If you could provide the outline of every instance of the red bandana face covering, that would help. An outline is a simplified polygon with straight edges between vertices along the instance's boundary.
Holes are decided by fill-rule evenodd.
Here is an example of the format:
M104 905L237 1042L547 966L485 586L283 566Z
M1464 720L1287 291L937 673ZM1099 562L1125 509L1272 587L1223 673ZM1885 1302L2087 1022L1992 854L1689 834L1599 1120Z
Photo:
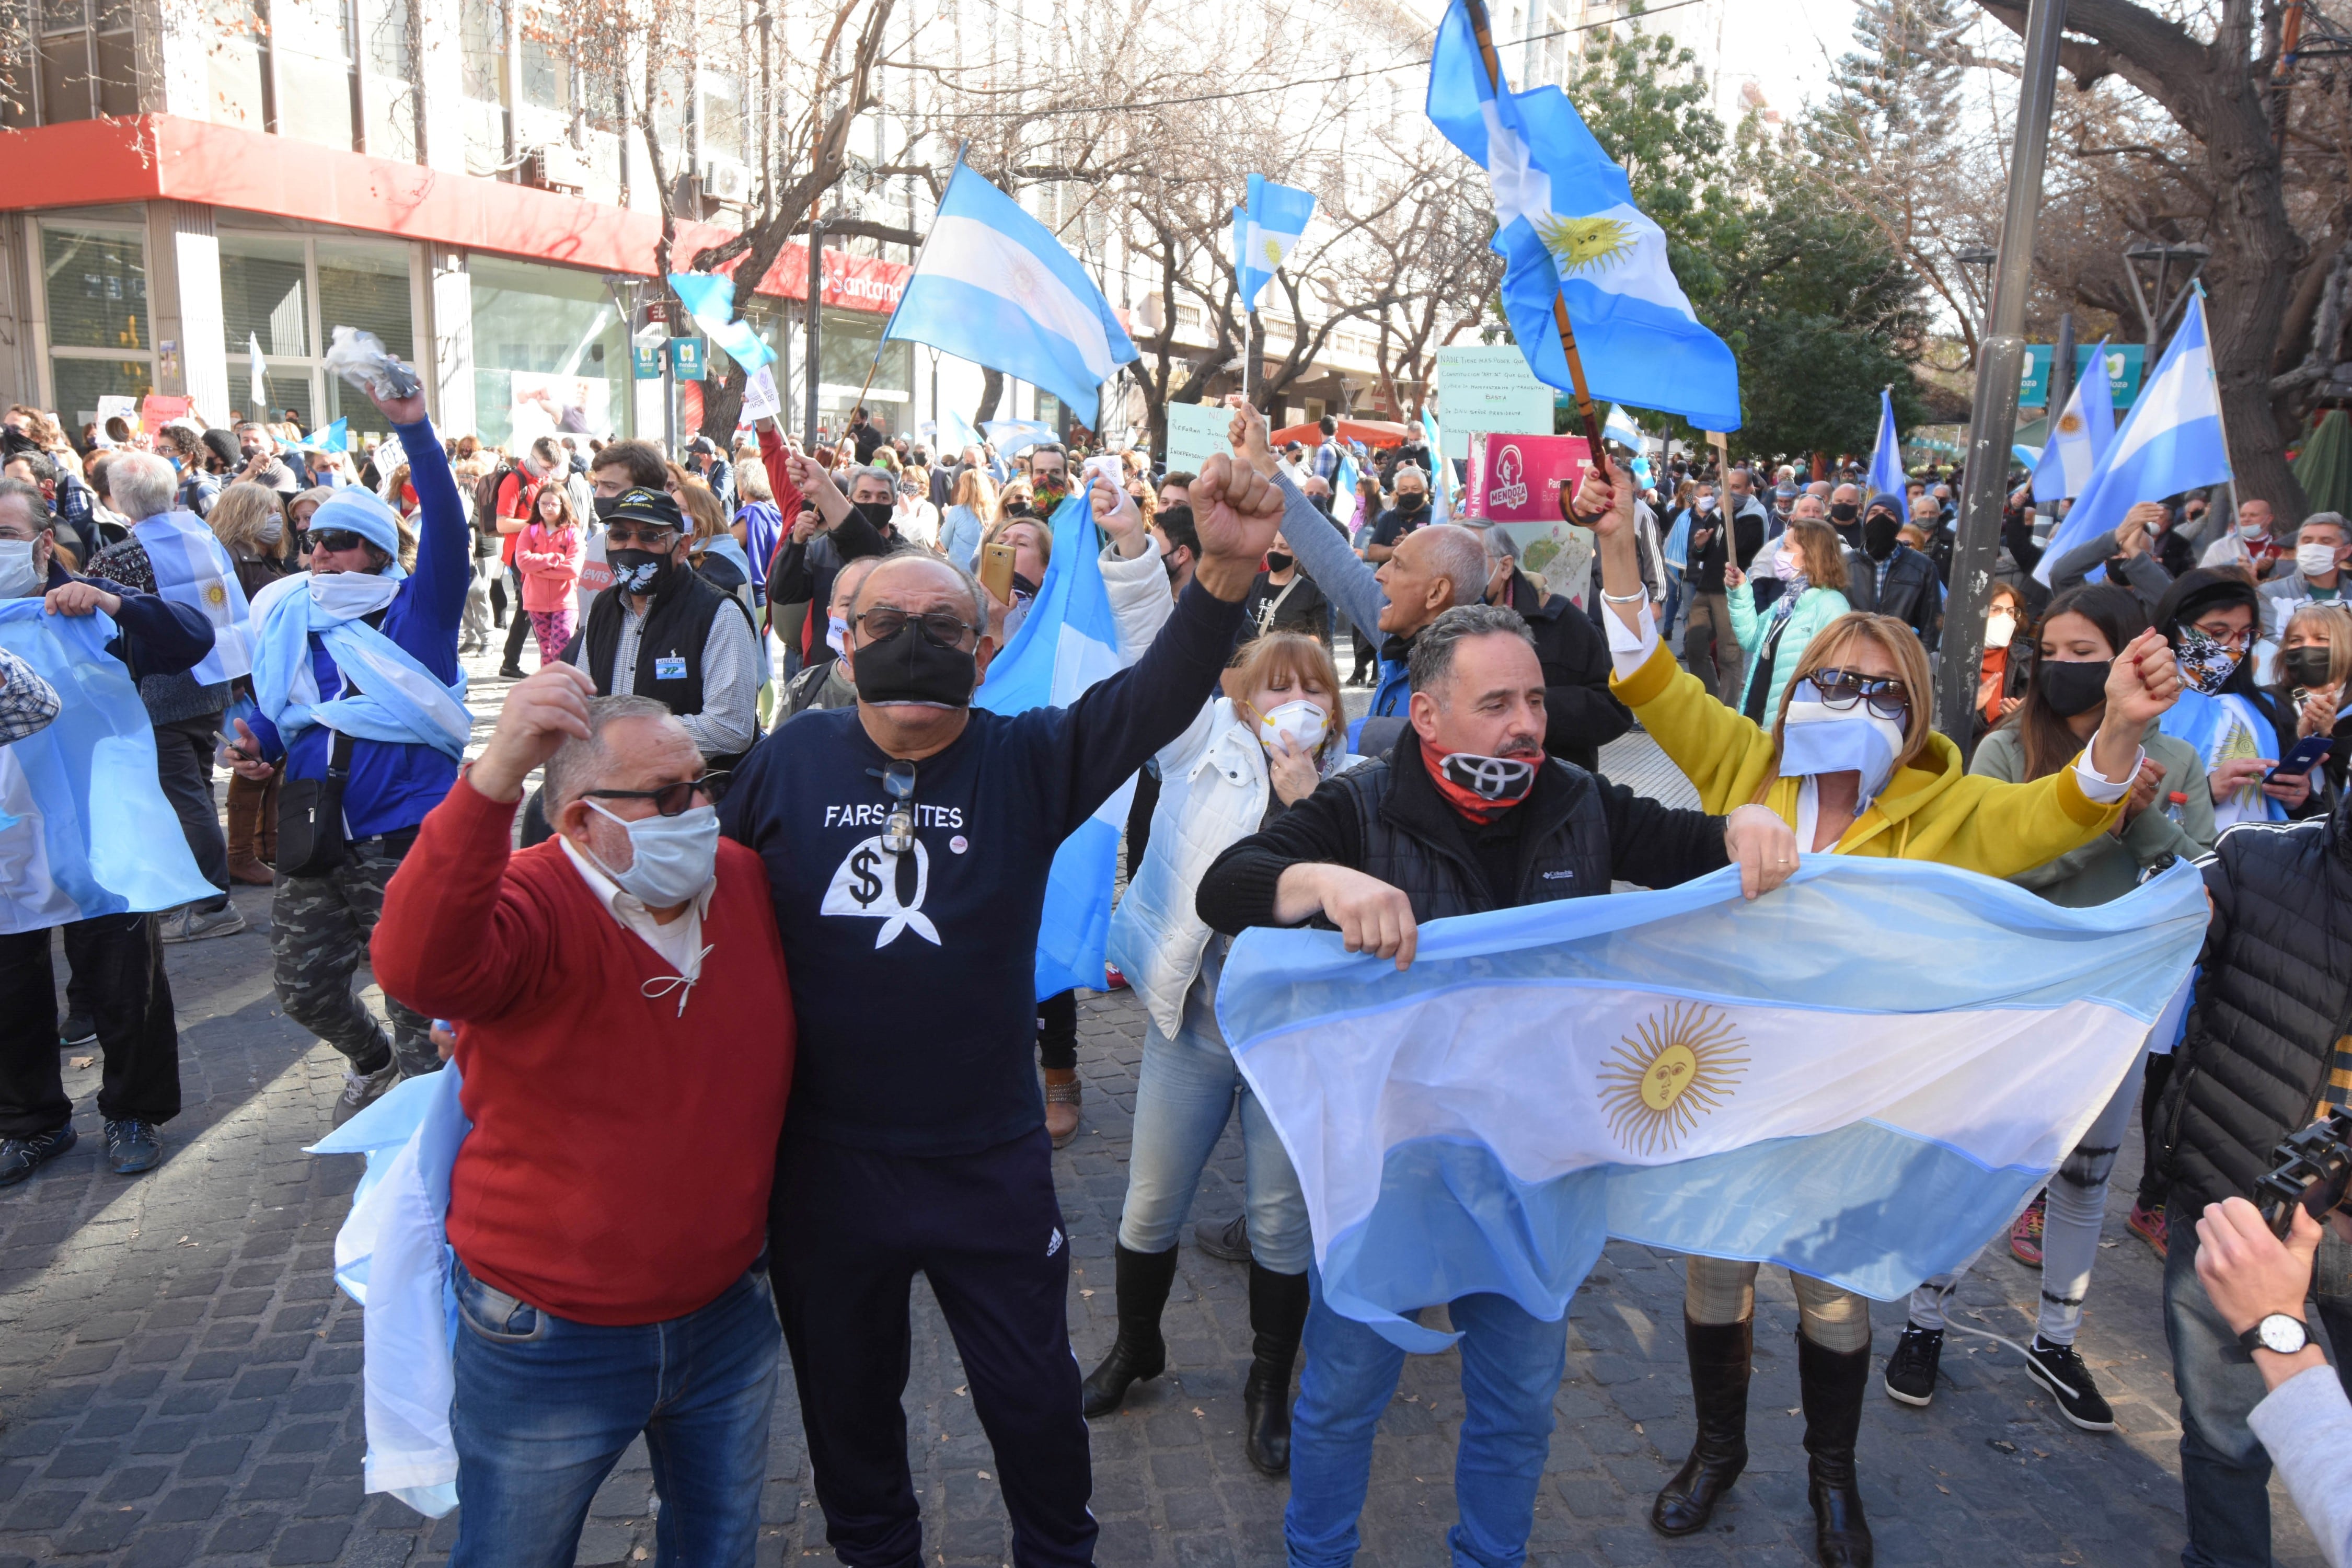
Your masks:
M1537 764L1523 758L1485 756L1467 752L1437 753L1425 741L1421 742L1425 771L1440 794L1456 812L1474 824L1488 825L1525 799L1531 789Z

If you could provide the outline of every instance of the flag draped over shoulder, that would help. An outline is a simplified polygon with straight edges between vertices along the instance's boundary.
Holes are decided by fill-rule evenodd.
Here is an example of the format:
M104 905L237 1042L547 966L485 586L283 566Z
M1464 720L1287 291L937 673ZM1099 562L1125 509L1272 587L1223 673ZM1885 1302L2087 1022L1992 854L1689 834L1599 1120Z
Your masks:
M1559 87L1514 93L1490 81L1464 0L1454 0L1437 32L1425 112L1447 140L1489 173L1497 226L1491 248L1507 259L1501 297L1513 333L1537 379L1557 389L1573 389L1553 309L1556 296L1566 303L1591 396L1676 414L1703 428L1729 432L1741 425L1738 367L1727 344L1697 320L1670 267L1664 231L1634 206L1627 175L1604 152Z
M36 931L96 916L165 910L215 895L198 870L174 812L160 787L152 721L124 666L104 650L116 627L103 613L69 617L47 613L37 597L0 602L0 647L24 659L57 690L62 706L55 721L30 737L0 747L0 934Z
M1448 1342L1402 1314L1472 1292L1503 1293L1539 1319L1558 1320L1610 1236L1707 1257L1772 1261L1884 1300L1957 1265L2039 1190L2130 1069L2195 958L2207 920L2200 877L2184 864L2103 907L2062 909L2006 883L1923 863L1815 856L1785 888L1750 904L1729 869L1675 889L1570 900L1429 923L1411 970L1347 952L1330 931L1251 930L1234 947L1221 980L1217 1015L1239 1066L1289 1152L1306 1195L1326 1301L1410 1351Z
M202 520L188 511L169 511L132 523L132 533L147 555L159 596L195 610L215 627L215 647L190 672L200 684L218 684L251 673L253 656L249 605L227 550Z
M974 699L976 707L1012 715L1040 706L1066 706L1097 681L1122 668L1118 632L1101 574L1096 530L1085 489L1066 499L1053 515L1054 546L1044 580L1017 632L992 663ZM1100 987L1118 846L1134 788L1130 778L1058 847L1052 864L1041 918L1036 969L1036 996L1041 999L1077 986Z

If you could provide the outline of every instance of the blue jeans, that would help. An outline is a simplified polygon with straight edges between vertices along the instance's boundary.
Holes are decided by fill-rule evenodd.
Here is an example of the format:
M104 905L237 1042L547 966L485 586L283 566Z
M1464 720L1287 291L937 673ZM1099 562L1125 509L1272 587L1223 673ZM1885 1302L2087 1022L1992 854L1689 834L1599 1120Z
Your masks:
M1311 1258L1311 1234L1300 1182L1271 1123L1223 1044L1183 1031L1172 1041L1148 1019L1135 1110L1128 1188L1118 1240L1133 1253L1161 1253L1178 1245L1180 1229L1191 1208L1201 1174L1226 1125L1238 1094L1246 1170L1245 1209L1252 1256L1263 1268L1290 1276L1307 1271Z
M626 1328L583 1324L541 1311L477 1279L459 1263L454 1270L462 1327L456 1339L451 1426L458 1458L459 1526L450 1568L569 1568L593 1496L635 1436L646 1434L660 1504L653 1563L658 1568L749 1568L753 1562L780 1361L781 1333L763 1258L709 1304L677 1319Z
M1565 1321L1542 1321L1500 1295L1475 1294L1450 1302L1449 1314L1460 1339L1465 1413L1457 1453L1455 1489L1459 1521L1447 1536L1454 1568L1516 1568L1525 1561L1537 1493L1554 1424L1553 1404L1565 1367ZM1319 1270L1312 1270L1312 1303L1304 1336L1305 1365L1293 1417L1291 1494L1284 1520L1287 1561L1295 1568L1342 1568L1352 1562L1360 1542L1357 1521L1367 1492L1376 1426L1394 1391L1406 1353L1367 1326L1332 1312L1323 1299Z
M2194 1270L2199 1238L2194 1226L2203 1208L2177 1197L2168 1206L2168 1248L2163 1282L2166 1329L2181 1408L2181 1453L2188 1542L2180 1557L2185 1568L2268 1568L2272 1561L2268 1487L2273 1463L2248 1425L2247 1415L2267 1393L2262 1373L2238 1351L2237 1337L2216 1310ZM2329 1236L2315 1277L2316 1301L2339 1377L2345 1379L2352 1341L2352 1296L2347 1296L2340 1245Z

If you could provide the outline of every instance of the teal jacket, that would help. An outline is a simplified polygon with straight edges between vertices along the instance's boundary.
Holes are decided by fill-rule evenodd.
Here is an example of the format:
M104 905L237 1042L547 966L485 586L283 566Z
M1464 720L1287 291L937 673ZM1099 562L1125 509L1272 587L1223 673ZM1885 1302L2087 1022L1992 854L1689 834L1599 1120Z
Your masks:
M1778 713L1790 675L1810 641L1824 626L1851 610L1846 596L1834 589L1810 587L1801 595L1777 645L1762 722L1769 730ZM1760 664L1757 658L1760 641L1770 634L1772 623L1770 608L1760 617L1755 609L1752 585L1745 582L1727 595L1732 630L1743 651L1749 656L1748 684L1743 689L1740 709L1744 713Z

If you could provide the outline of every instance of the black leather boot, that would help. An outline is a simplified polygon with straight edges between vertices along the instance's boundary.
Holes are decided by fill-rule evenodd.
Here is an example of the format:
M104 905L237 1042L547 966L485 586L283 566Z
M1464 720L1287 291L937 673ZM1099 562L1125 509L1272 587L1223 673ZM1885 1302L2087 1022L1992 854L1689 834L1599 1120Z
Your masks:
M1284 1275L1265 1268L1253 1259L1249 1266L1249 1310L1255 1341L1253 1363L1244 1386L1245 1452L1251 1463L1265 1475L1280 1476L1287 1473L1290 1451L1291 1377L1310 1301L1307 1274Z
M1843 1353L1823 1349L1799 1333L1798 1338L1801 1402L1806 1424L1804 1446L1809 1455L1810 1499L1816 1520L1816 1551L1823 1568L1872 1568L1874 1547L1858 1488L1854 1452L1872 1361L1870 1346Z
M1706 1526L1716 1503L1739 1476L1748 1457L1745 1433L1752 1352L1753 1320L1729 1324L1698 1324L1685 1317L1685 1331L1697 1430L1691 1453L1675 1477L1658 1492L1650 1517L1654 1529L1672 1537L1691 1534Z
M1114 1344L1102 1362L1084 1381L1084 1415L1092 1419L1117 1411L1132 1382L1157 1377L1165 1369L1166 1356L1159 1322L1174 1278L1179 1249L1173 1247L1158 1254L1137 1253L1115 1243L1115 1288L1118 1327Z

